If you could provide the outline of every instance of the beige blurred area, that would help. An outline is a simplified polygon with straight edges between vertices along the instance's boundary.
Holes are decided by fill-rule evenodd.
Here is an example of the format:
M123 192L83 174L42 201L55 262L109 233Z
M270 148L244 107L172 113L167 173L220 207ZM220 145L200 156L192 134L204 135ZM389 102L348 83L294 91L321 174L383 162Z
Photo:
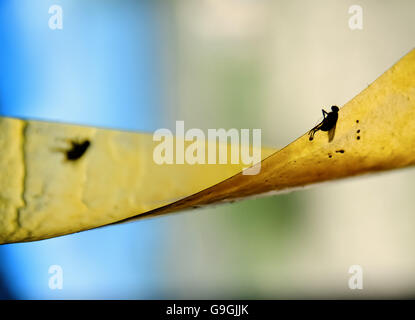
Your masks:
M315 125L321 116L321 109L336 105L341 106L351 99L414 47L415 21L415 1L355 1L177 0L161 6L163 10L162 29L165 40L166 125L174 128L175 120L185 120L185 128L262 128L262 144L275 147L284 147ZM191 211L164 218L168 229L165 261L160 261L169 276L166 280L166 295L176 298L398 298L415 297L415 200L414 195L415 167L401 170L322 184L291 193ZM350 290L348 286L350 265L361 265L363 272L363 289ZM349 7L358 4L363 8L363 30L349 29Z

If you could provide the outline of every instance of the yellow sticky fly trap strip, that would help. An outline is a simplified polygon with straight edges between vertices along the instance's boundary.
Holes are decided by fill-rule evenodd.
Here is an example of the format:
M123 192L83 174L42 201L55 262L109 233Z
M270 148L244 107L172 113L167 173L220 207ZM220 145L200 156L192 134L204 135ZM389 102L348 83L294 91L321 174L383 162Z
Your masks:
M5 243L38 240L85 230L109 224L168 204L198 192L238 173L246 167L241 160L237 162L242 164L157 164L153 158L153 151L160 142L154 140L151 134L102 129L83 126L8 118L0 118L0 145L2 152L0 159L0 243ZM261 148L261 156L266 157L273 153L275 149ZM233 145L222 144L229 153ZM183 147L187 148L190 143L182 140ZM210 142L205 143L206 153Z
M153 159L153 151L156 144L152 135L55 123L4 118L0 118L0 214L0 243L6 243L39 240L90 229L105 225L165 214L210 204L292 189L315 183L373 172L409 166L415 164L415 50L413 50L339 110L334 139L329 143L326 132L317 132L310 142L308 132L281 150L262 148L261 170L255 175L242 174L244 164L195 164L157 165Z

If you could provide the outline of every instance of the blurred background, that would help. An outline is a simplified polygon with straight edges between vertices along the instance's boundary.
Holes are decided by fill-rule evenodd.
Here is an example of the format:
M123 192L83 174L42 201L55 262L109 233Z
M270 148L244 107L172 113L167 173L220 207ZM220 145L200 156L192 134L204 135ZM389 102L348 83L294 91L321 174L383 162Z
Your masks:
M151 132L162 127L174 127L176 120L184 120L187 128L262 128L262 145L283 147L310 129L318 121L323 107L345 104L413 48L415 1L362 1L180 0L171 1L59 0L1 0L0 5L0 113L4 116L47 120ZM231 298L390 298L415 297L415 203L413 197L415 170L410 168L377 175L350 179L324 184L287 194L190 211L176 215L108 227L37 242L0 246L0 299L168 299ZM63 270L63 290L51 290L48 286L50 265L60 265ZM349 267L356 264L363 268L363 290L349 290ZM51 5L60 5L63 13L63 29L51 30L48 25ZM362 29L351 30L349 7L359 5L363 11Z

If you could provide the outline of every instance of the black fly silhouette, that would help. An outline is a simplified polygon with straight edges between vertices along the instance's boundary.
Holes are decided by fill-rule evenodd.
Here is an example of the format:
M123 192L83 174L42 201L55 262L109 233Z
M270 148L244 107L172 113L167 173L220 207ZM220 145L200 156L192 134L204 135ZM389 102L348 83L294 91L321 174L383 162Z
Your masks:
M331 109L332 111L328 113L323 108L322 111L324 119L317 125L312 129L309 132L309 139L311 142L314 138L315 133L320 130L323 131L328 131L329 143L333 140L335 132L337 122L338 118L338 114L339 108L336 106L332 106Z

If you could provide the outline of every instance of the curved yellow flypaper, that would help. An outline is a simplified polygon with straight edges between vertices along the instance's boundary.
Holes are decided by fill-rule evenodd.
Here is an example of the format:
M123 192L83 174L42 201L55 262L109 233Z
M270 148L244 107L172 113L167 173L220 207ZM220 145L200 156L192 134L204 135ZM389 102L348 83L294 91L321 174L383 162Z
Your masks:
M153 158L153 151L162 142L153 140L153 135L149 134L104 129L66 124L37 121L28 121L10 118L0 118L0 145L1 149L0 166L0 243L5 243L38 240L85 230L116 222L179 200L204 189L236 174L246 167L241 160L238 164L157 164ZM262 159L271 154L275 149L261 148ZM231 145L221 144L230 155ZM185 150L192 143L182 140ZM207 140L205 146L207 154L211 141ZM86 148L82 148L86 141L91 144Z
M318 132L312 142L306 134L279 151L263 148L260 172L256 175L243 175L241 171L245 165L198 165L157 165L153 160L154 143L152 135L63 124L5 118L0 119L0 243L38 240L89 229L113 223L154 216L218 202L227 201L261 194L278 192L319 182L378 171L403 167L415 164L415 51L414 49L368 87L340 109L334 139L329 143L326 132ZM85 140L92 142L85 154L75 161L67 160L64 151L71 142Z

